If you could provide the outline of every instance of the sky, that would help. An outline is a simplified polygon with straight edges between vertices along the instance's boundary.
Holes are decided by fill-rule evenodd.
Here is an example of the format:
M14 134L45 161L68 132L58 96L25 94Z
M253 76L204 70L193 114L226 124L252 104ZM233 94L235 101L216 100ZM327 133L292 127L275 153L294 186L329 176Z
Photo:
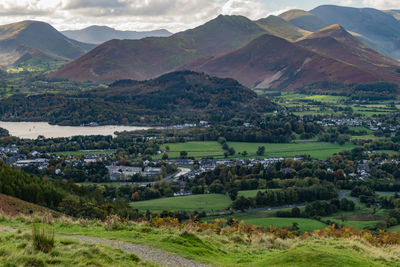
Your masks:
M51 24L59 30L80 29L92 25L106 25L121 30L135 30L142 31L146 30L165 29L175 32L198 26L214 18L220 14L233 15L243 15L252 19L256 19L279 14L290 9L296 8L306 10L310 10L317 6L325 4L343 5L357 7L370 7L380 9L400 9L400 0L0 0L0 24L6 24L24 20L40 20Z

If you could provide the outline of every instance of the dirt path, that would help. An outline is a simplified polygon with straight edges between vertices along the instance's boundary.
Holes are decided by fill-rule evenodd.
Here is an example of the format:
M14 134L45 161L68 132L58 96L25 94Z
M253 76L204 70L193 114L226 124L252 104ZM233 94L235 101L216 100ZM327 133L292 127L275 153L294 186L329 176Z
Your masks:
M132 243L120 241L105 239L93 237L82 236L68 235L61 235L58 237L74 239L79 241L83 243L87 243L101 245L109 247L123 251L123 252L137 255L140 259L160 265L164 266L173 267L211 267L211 265L203 264L199 263L195 261L184 258L175 254L171 253L145 245L134 244ZM9 227L4 226L0 226L0 231L5 231L14 233L18 231L17 229Z

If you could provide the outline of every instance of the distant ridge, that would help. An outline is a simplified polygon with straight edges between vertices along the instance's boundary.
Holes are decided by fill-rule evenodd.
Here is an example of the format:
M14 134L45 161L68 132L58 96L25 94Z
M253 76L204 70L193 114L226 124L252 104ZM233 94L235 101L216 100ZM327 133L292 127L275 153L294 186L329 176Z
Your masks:
M384 54L396 59L400 59L400 21L396 19L392 15L376 9L368 8L357 8L329 5L325 5L315 8L309 12L313 14L329 24L341 24L346 30L356 34L356 37L368 45Z
M105 26L99 26L95 25L79 30L74 30L62 31L63 34L70 38L81 42L88 43L98 44L115 39L130 39L134 40L149 37L168 37L173 34L168 31L164 29L149 31L145 31L141 32L137 31L121 31Z

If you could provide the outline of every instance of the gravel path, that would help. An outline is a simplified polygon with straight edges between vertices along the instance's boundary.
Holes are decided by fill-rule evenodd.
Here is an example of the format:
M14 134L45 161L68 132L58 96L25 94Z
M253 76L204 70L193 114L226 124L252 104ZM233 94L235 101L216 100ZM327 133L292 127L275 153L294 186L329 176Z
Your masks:
M68 235L62 235L61 237L73 239L78 240L83 243L87 243L101 245L109 247L120 250L126 253L135 254L142 260L154 263L162 266L175 267L211 267L211 265L203 264L199 263L195 261L184 258L175 254L171 253L145 245L134 244L132 243L120 241L105 239L93 237L82 236ZM5 231L14 233L18 231L17 229L9 227L4 226L0 226L0 231Z
M126 242L105 239L92 237L80 236L68 236L78 240L84 243L99 244L121 250L127 253L132 253L138 256L140 259L158 264L163 266L178 267L207 267L212 265L201 264L197 262L187 259L177 255L144 245L135 244Z

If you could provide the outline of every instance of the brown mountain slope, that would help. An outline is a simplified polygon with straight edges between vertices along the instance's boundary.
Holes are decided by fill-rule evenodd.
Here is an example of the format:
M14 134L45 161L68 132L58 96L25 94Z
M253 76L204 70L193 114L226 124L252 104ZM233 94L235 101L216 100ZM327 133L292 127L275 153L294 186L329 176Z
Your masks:
M320 81L339 81L345 83L359 83L379 81L382 79L374 74L356 67L316 53L278 37L267 35L258 38L246 46L233 52L223 55L205 58L192 62L179 68L203 72L222 77L228 77L236 79L245 85L250 87L284 89L291 90Z
M399 62L380 53L360 41L349 33L342 27L336 24L323 29L312 34L297 42L297 44L302 46L315 52L358 67L374 73L378 76L387 81L396 83L400 83L400 75L396 71L400 66Z
M203 57L223 53L234 50L248 43L261 35L265 34L265 30L254 22L242 16L220 16L205 24L194 29L179 33L167 38L147 38L140 40L112 40L101 45L84 56L53 73L49 77L64 78L79 81L85 81L89 80L102 82L123 79L131 79L142 80L152 78L158 76L192 60Z

